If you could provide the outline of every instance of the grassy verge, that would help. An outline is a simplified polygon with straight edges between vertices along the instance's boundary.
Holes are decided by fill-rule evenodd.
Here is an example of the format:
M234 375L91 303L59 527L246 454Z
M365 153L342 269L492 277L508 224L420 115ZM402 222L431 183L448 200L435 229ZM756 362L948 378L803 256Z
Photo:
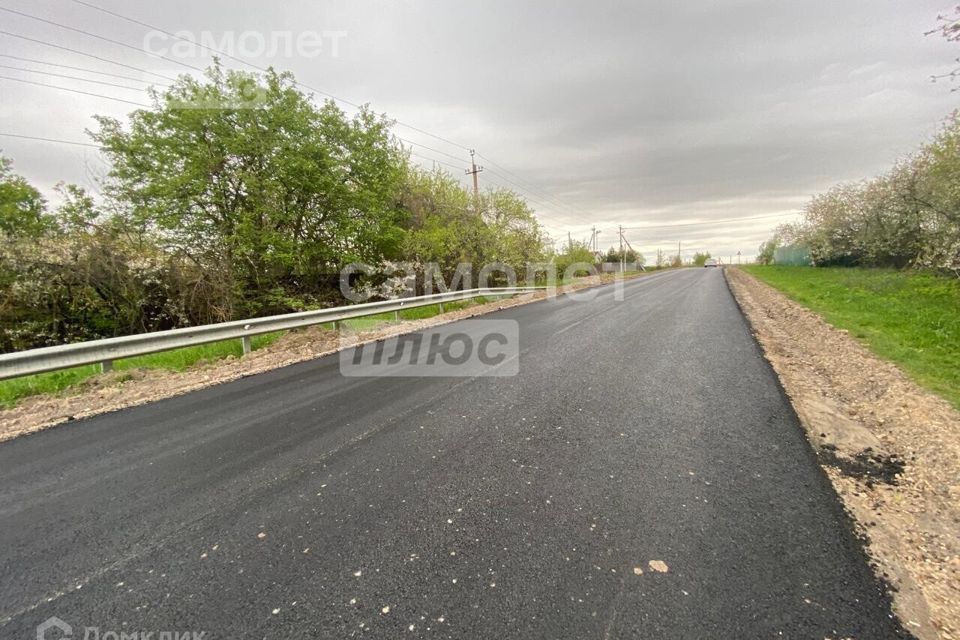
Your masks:
M114 361L114 371L120 371L134 369L163 369L177 371L182 371L202 361L218 360L230 356L241 357L242 348L239 340L230 340ZM0 381L0 407L11 407L19 400L25 397L41 394L56 393L75 385L99 373L99 367L94 364L69 369ZM253 350L260 349L276 341L283 333L272 333L252 337L251 341Z
M772 266L748 266L745 271L780 290L796 301L818 313L833 326L847 330L879 356L897 364L920 384L940 395L960 409L960 280L922 273L875 269Z
M114 371L137 369L159 369L182 371L202 361L214 361L230 356L241 357L242 348L239 340L230 340L114 361ZM96 364L0 381L0 408L13 406L23 398L36 395L58 393L100 373ZM395 315L391 312L344 321L345 328L360 331L371 329L382 323L395 321ZM400 320L416 320L432 317L440 313L439 304L407 309L400 312ZM275 342L283 333L279 332L251 337L253 351L261 349ZM490 301L482 296L471 300L444 303L444 311L453 311ZM323 325L329 329L333 325Z

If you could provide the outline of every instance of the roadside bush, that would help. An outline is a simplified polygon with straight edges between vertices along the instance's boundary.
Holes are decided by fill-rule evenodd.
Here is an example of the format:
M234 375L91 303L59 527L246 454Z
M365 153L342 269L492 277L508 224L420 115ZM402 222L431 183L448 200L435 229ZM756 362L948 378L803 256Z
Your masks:
M807 247L814 264L820 266L921 267L960 274L960 120L953 116L935 138L913 155L896 164L891 170L873 179L854 184L839 185L814 197L804 210L804 221L798 225L780 227L772 239L760 246L758 262L770 263L777 247L792 244Z

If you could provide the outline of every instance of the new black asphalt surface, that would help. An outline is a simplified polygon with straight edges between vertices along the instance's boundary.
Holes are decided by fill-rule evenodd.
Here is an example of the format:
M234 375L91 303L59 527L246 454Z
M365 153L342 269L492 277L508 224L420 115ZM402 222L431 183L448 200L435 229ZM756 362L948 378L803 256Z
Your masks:
M0 638L36 638L36 626L53 615L73 626L73 638L116 640L121 633L204 632L204 638L246 638L890 638L904 635L840 505L718 270L694 269L652 275L627 283L619 302L613 286L601 287L590 302L565 298L508 309L488 316L520 323L520 373L514 377L438 378L344 378L334 355L163 401L70 424L0 444ZM648 561L662 561L670 572L651 571Z

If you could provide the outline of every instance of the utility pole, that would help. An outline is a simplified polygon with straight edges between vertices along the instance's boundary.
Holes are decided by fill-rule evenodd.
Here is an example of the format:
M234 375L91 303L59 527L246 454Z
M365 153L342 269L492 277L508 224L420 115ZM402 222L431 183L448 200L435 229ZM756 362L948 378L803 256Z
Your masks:
M592 232L590 246L594 253L597 253L599 250L599 243L598 238L600 231L597 230L595 226L592 227Z
M739 249L737 253L738 260L737 264L740 265L741 263L741 252Z
M622 225L619 225L619 229L620 255L620 272L623 273L625 272L625 261L624 244L623 229Z
M466 175L472 175L473 181L473 187L475 200L479 201L479 195L478 174L484 170L483 166L478 167L475 162L475 150L470 149L471 163L471 169L464 170Z
M638 251L632 247L628 239L626 239L625 235L621 234L622 241L626 245L626 249L630 251L635 254L635 260L638 260L640 255ZM641 271L645 271L643 264L638 264L639 270ZM625 253L623 259L623 266L624 272L626 263L625 260Z
M678 241L678 252L677 256L682 266L681 247L681 241Z

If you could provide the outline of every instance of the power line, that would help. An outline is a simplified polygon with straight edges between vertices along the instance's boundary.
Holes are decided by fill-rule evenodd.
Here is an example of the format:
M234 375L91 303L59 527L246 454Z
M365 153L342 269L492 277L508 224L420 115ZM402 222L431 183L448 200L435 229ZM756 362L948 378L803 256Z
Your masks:
M77 3L129 22L157 31L231 59L266 73L266 68L246 61L221 50L193 41L140 21L80 0L73 0ZM147 55L172 62L202 72L202 68L165 56L146 51L141 48L80 29L11 9L0 7L0 10L36 20L85 35L138 51ZM294 79L295 84L310 91L320 94L347 105L359 109L361 105L303 83ZM411 129L466 150L467 148L435 134L395 119L395 123ZM410 144L415 144L458 160L462 159L453 155L398 136L399 139ZM15 37L24 37L14 34L9 34Z
M92 83L130 90L141 91L145 90L141 87L132 87L125 85L103 81L84 78L76 76L55 73L7 65L0 64L0 68L44 75L60 78Z
M416 153L412 151L409 151L410 155L424 160L428 160L438 164L443 165L450 168L459 170L460 167L451 163L447 162L427 156Z
M101 146L93 143L50 138L18 134L4 132L0 132L0 136L24 139L28 140L41 141L64 144L97 148L102 148Z
M57 89L74 93L127 103L133 105L150 109L150 105L145 104L111 96L100 94L44 83L0 75L0 79L4 79L44 87Z
M87 142L69 140L35 136L5 132L0 132L0 136L21 139L87 147L99 149L104 148L100 145ZM460 170L459 166L437 159L415 153L411 151L410 154L421 159L426 160L449 167L456 170ZM750 218L731 219L734 220L741 220L760 219L791 214L776 214L768 216L757 216ZM530 201L536 204L545 205L542 201L527 194L522 194ZM687 253L699 251L699 249L690 248L686 249L682 249L682 253ZM550 226L538 220L538 224L542 227L546 228ZM633 249L628 240L624 235L624 240L627 244L629 248ZM629 228L623 227L624 231L637 228ZM644 228L656 228L652 226ZM725 222L730 220L715 222Z
M448 157L455 160L460 161L463 159L455 155L451 154L445 152L423 144L414 142L398 136L397 139L402 141L408 144L421 147L428 150Z
M145 70L141 68L112 60L67 47L42 40L9 32L4 30L0 30L0 34L32 42L46 46L70 52L76 54L119 66L138 71L170 81L175 81L176 79L171 77Z
M102 149L103 147L97 144L86 142L35 136L5 132L0 132L0 136L15 138L20 139L46 142ZM408 152L413 156L455 169L459 171L460 167L456 165L434 158L412 152ZM542 205L543 203L533 198L526 196L529 201ZM546 228L549 226L538 220L538 224L542 227Z
M550 197L542 192L537 196L542 200L547 200L552 208L558 209L565 213L577 215L586 215L585 212L573 209L567 205L551 199ZM487 170L513 186L515 188L525 192L529 192L530 188L521 185L493 169L487 168ZM476 154L479 156L482 154Z
M540 211L554 209L556 206L545 202L539 198L527 193L526 190L520 189L515 192L520 195L530 204L536 205L542 210ZM426 160L454 169L458 174L461 169L460 166L411 151L409 151L410 155L421 159ZM511 189L493 179L487 181L493 183L495 187ZM545 224L542 220L538 220L538 224L542 227L554 226ZM502 178L499 174L495 174L499 177ZM518 188L514 187L514 190Z
M136 25L165 34L168 36L235 61L252 68L262 71L268 70L256 64L242 59L220 49L206 45L159 28L156 26L102 7L84 0L72 0L74 3ZM461 149L469 151L469 147L445 137L399 120L393 120L398 125L404 127ZM307 84L294 80L295 84L306 89L352 107L361 108L359 104L345 99ZM411 144L416 145L444 156L461 161L460 157L402 137L397 136L399 140ZM555 201L544 192L540 192L541 197L551 202L555 206L570 213L583 216L584 212ZM506 173L510 173L518 180L525 182L520 177L482 155L477 154ZM537 191L531 187L527 189Z
M527 184L527 189L539 192L541 196L551 200L552 196L519 176L513 172L500 165L482 154L476 154L495 168L521 182ZM570 205L565 204L558 204L561 208L565 208L569 213L573 213L577 215L585 215L585 212ZM500 176L511 182L509 179L502 175Z
M414 156L421 159L431 161L444 166L455 170L459 173L461 166L457 165L441 160L417 153L413 151L409 151L410 155ZM542 207L549 209L551 206L541 200L522 191L518 191L519 195L521 195L527 200ZM501 188L506 188L501 184L497 184L496 181L490 180L494 185Z
M250 67L265 72L267 69L220 50L166 31L148 23L129 17L82 0L73 0L75 3L137 25L163 33L173 38L183 41L233 60ZM133 50L202 72L201 68L169 57L153 53L126 43L99 35L91 32L16 10L0 7L3 11L42 22ZM172 81L172 78L124 64L36 39L7 32L1 32L11 36L58 48L113 64L130 68ZM399 120L393 120L396 124L464 150L470 150L466 146L452 140ZM358 104L298 81L294 80L295 84L316 93L356 108L362 108ZM402 141L459 161L460 157L421 143L397 136ZM542 196L553 205L572 213L583 214L563 204L554 201L542 191ZM482 155L491 164L512 175L518 180L523 181L520 177ZM518 187L523 188L505 176L498 174L502 178ZM107 96L100 96L110 99L121 100ZM68 89L49 85L53 88Z
M150 24L121 14L82 0L72 0L73 2L117 18L164 34L179 40L187 42L201 48L261 71L268 71L265 68L232 55L219 49L182 37ZM423 129L395 119L396 124L464 150L469 150L469 147ZM362 108L359 104L299 82L294 81L300 86L314 92L355 108Z
M101 145L85 142L19 134L4 132L0 132L0 136L4 136L29 140L41 141L98 148L102 148ZM451 163L427 156L415 153L411 151L410 154L421 159L433 162L458 170L461 168Z
M4 132L0 132L0 136L12 137L22 139L81 146L96 148L100 149L102 146L92 143L27 135ZM411 155L421 159L433 162L453 169L459 171L461 167L448 162L420 154L410 151ZM543 205L544 203L527 195L527 199L534 203Z
M63 24L47 19L16 10L4 7L0 7L0 11L3 11L31 19L97 39L119 46L136 51L145 55L163 60L202 72L205 70L180 60L151 52L142 47L139 47L103 36L78 28Z
M53 63L41 60L0 53L0 57L8 58L21 61L68 69L100 75L150 84L149 82L135 77L100 71L83 67L79 67L57 63Z

